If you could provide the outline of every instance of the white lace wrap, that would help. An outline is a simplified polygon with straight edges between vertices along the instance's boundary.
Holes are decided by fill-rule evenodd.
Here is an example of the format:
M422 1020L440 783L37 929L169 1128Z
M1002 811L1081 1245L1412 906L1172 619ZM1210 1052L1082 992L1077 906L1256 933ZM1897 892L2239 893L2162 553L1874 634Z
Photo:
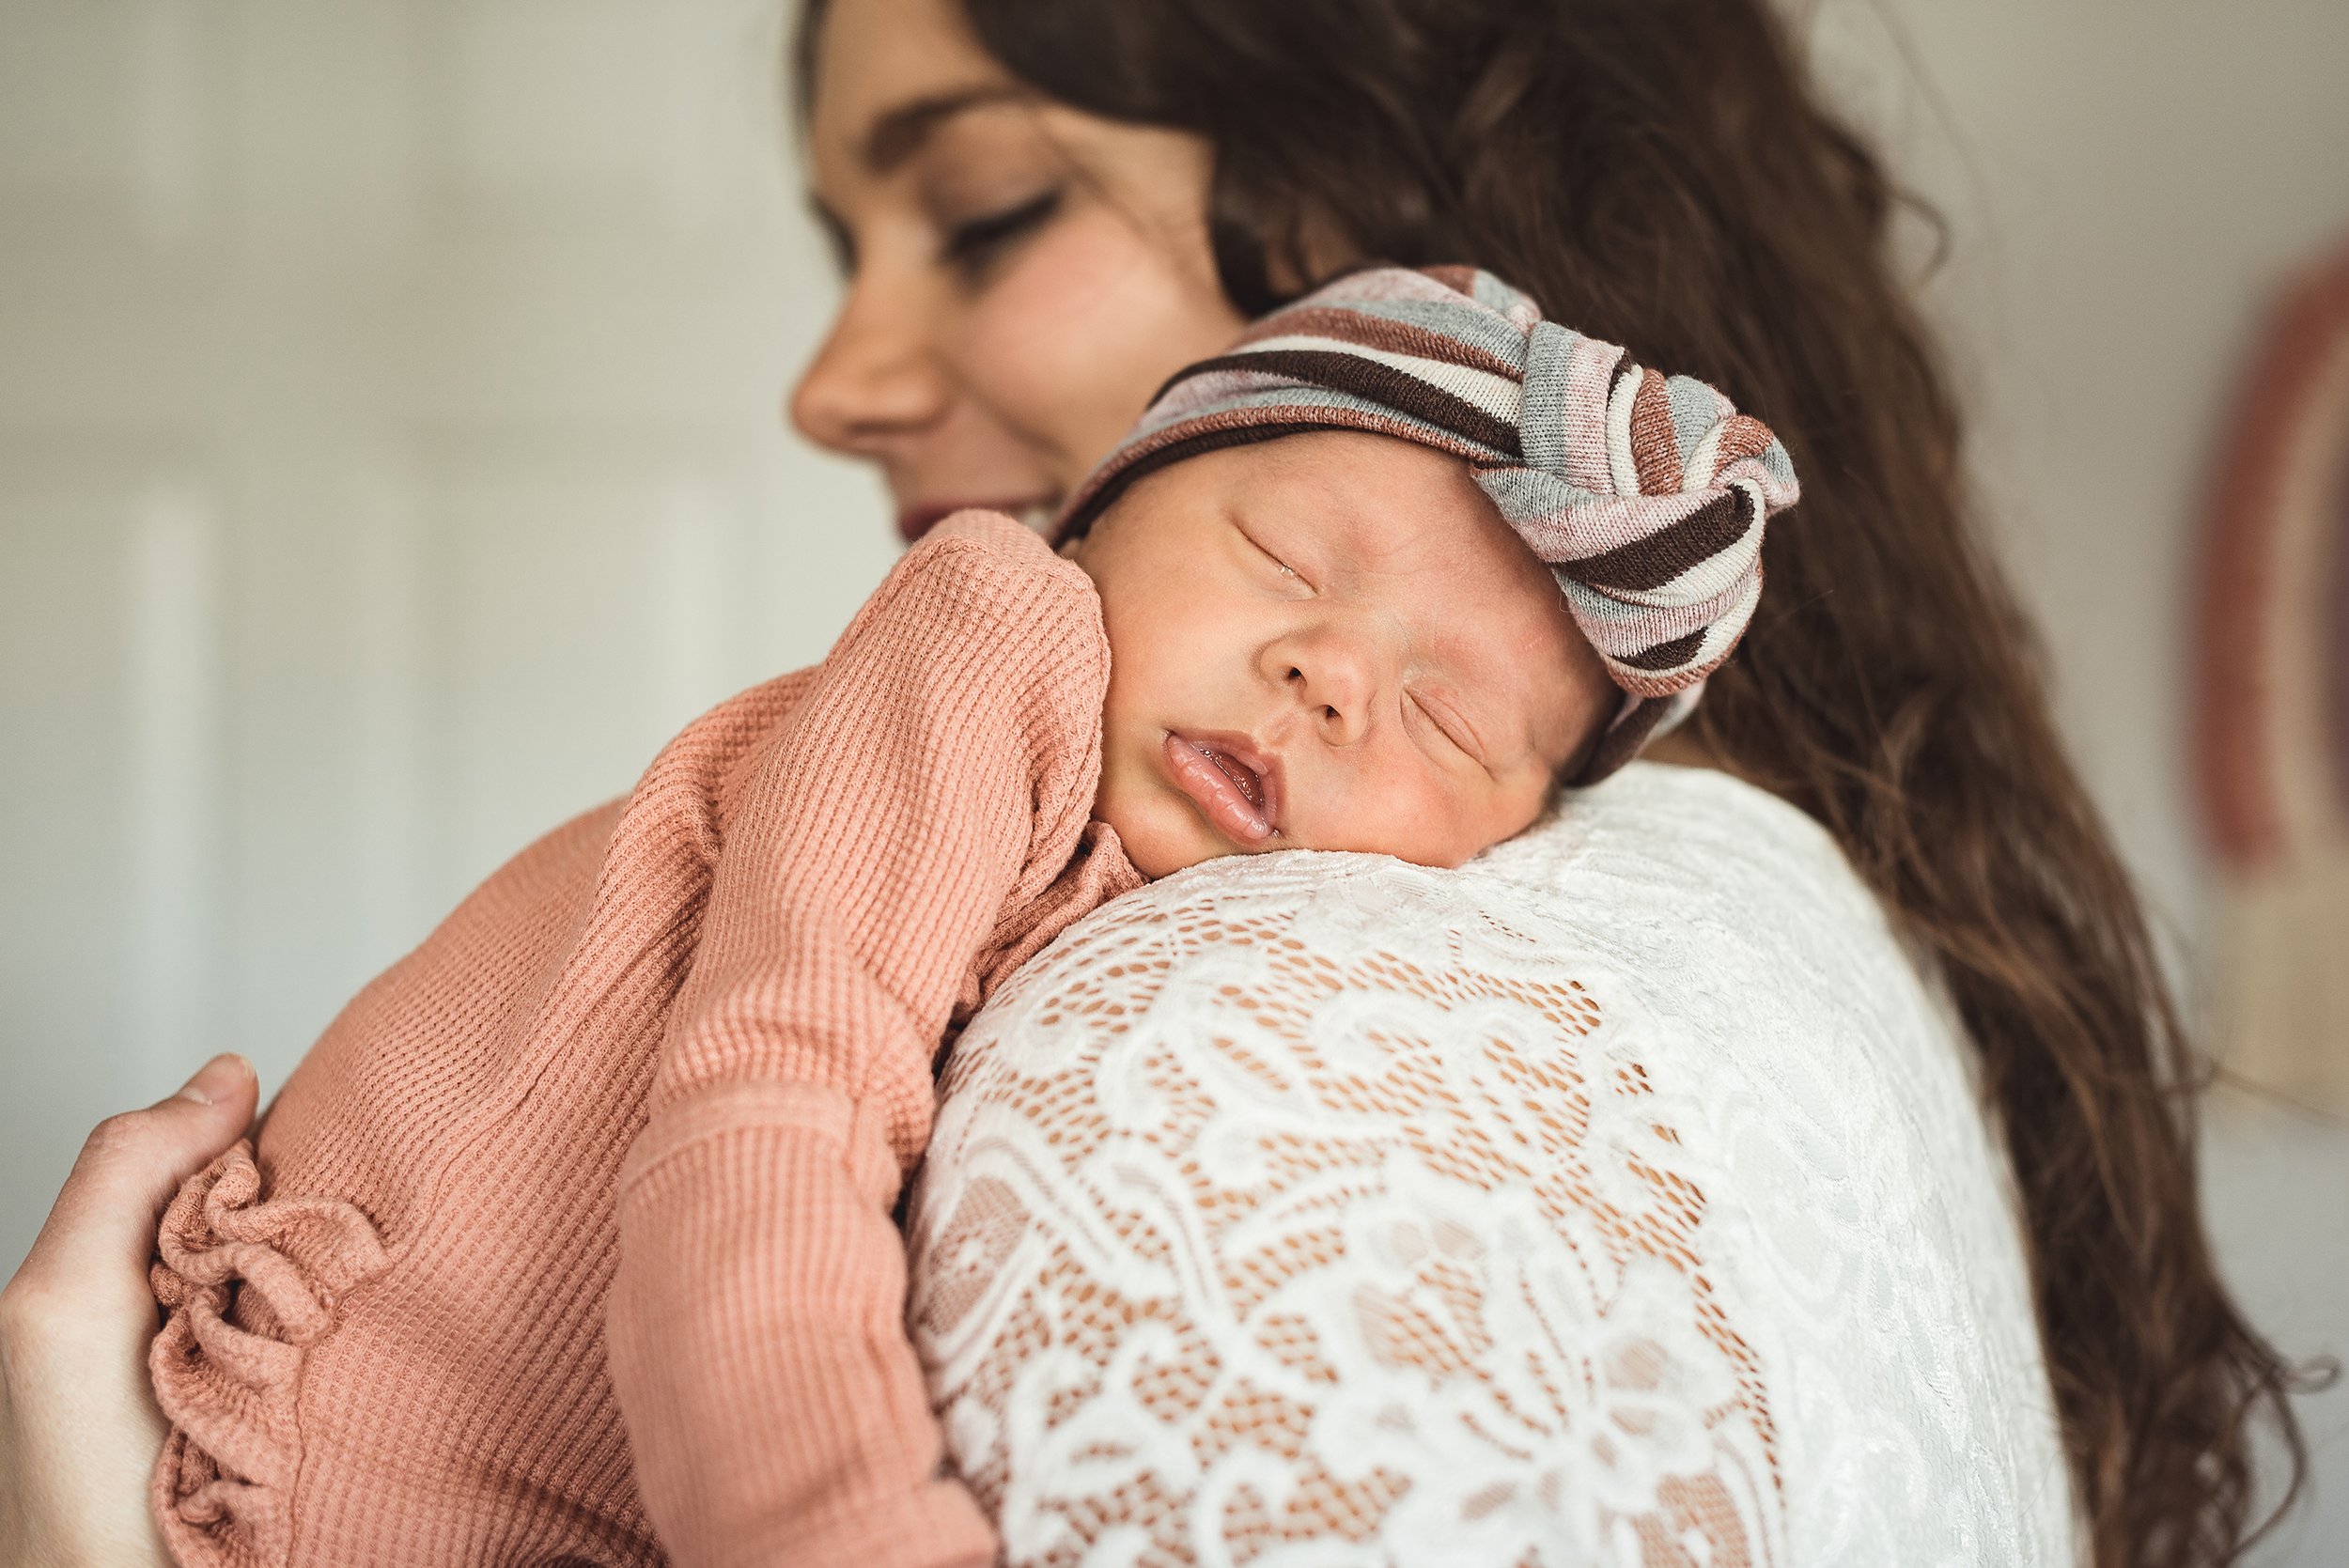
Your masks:
M2072 1561L2071 1506L2002 1165L1976 1106L1959 1040L1828 838L1791 807L1718 774L1636 764L1533 832L1452 874L1374 857L1300 854L1212 862L1124 897L1082 922L1017 976L962 1036L912 1213L912 1321L956 1464L1001 1525L1008 1562L1023 1564L2002 1564Z

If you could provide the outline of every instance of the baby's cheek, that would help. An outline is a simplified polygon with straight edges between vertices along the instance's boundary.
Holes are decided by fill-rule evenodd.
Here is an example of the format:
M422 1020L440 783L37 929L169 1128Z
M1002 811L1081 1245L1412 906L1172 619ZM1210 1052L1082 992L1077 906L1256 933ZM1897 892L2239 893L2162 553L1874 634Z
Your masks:
M1528 780L1515 782L1494 798L1477 834L1478 841L1463 860L1470 859L1529 830L1540 819L1554 789L1553 782L1547 771Z
M1425 790L1403 806L1406 814L1396 823L1397 836L1411 846L1393 853L1424 865L1455 868L1530 827L1538 817L1546 791L1530 792L1514 783L1507 785Z

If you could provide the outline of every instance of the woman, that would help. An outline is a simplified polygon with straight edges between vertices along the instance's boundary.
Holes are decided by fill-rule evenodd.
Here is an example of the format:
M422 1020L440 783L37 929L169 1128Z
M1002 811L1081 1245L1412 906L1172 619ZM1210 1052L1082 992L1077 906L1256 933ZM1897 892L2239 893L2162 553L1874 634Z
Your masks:
M822 0L809 8L800 58L817 204L851 279L837 326L793 398L792 417L811 439L884 468L909 537L961 504L1045 511L1068 493L1169 371L1221 346L1246 317L1360 259L1478 262L1529 289L1550 316L1713 382L1782 431L1807 488L1802 515L1769 541L1772 603L1677 745L1678 759L1719 767L1787 800L1824 826L1948 992L2012 1164L2037 1316L2079 1516L2097 1563L2221 1563L2238 1555L2254 1523L2249 1425L2272 1415L2297 1460L2285 1366L2242 1320L2217 1281L2199 1219L2185 1083L2193 1064L2131 889L2053 735L2022 620L1981 548L1962 497L1957 418L1929 340L1890 273L1887 230L1900 199L1869 149L1819 107L1766 8L1678 0L1129 0L1115 7L998 0ZM137 1270L161 1197L242 1126L251 1079L220 1066L186 1099L101 1127L0 1313L19 1529L60 1561L97 1560L143 1531L135 1492L155 1433L128 1356L148 1324Z

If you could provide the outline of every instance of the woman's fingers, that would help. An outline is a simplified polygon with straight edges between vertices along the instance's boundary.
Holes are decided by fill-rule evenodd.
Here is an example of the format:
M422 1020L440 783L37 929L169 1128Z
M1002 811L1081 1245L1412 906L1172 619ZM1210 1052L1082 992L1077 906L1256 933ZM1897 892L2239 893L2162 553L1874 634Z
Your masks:
M161 1213L181 1183L246 1133L255 1113L258 1091L251 1066L239 1057L222 1056L206 1064L179 1092L152 1107L107 1119L88 1138L30 1253L0 1295L0 1561L68 1565L160 1562L164 1559L147 1509L147 1486L165 1429L148 1387L145 1358L158 1320L146 1276Z
M109 1118L91 1132L23 1266L0 1297L20 1312L59 1311L80 1317L131 1302L150 1314L146 1275L160 1215L180 1185L247 1132L257 1109L257 1086L252 1067L240 1056L226 1054L210 1061L179 1092L149 1108Z

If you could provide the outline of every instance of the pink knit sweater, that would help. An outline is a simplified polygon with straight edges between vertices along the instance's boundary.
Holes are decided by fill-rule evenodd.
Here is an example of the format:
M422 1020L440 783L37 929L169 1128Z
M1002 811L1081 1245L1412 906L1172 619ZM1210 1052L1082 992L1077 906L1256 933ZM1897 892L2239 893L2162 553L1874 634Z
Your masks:
M940 1473L941 1445L903 1324L905 1263L890 1209L931 1127L933 1056L993 985L1075 919L1141 880L1108 830L1090 826L1109 655L1091 582L1008 518L968 513L941 526L900 563L821 665L755 688L697 721L664 751L626 802L594 811L525 849L347 1008L286 1085L260 1134L189 1182L165 1216L153 1281L169 1314L150 1363L171 1428L153 1498L170 1548L183 1564L607 1563L984 1564L992 1532L963 1488Z

